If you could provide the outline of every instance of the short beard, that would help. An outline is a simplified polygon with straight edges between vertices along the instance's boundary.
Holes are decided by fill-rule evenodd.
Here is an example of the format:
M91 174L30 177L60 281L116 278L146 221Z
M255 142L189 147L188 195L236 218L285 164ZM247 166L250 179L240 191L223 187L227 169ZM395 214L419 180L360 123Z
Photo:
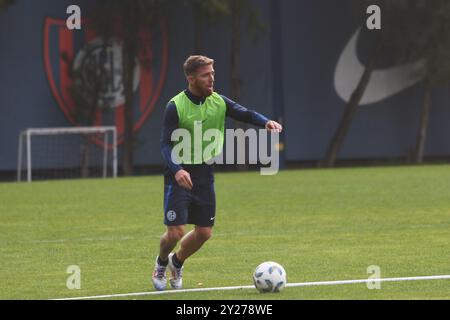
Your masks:
M211 91L211 92L208 90L207 89L204 93L204 96L207 97L211 96L213 94L214 90Z
M202 89L201 87L195 85L195 87L196 91L201 93L202 97L208 97L212 95L214 91L214 90L210 92L210 91L206 89Z

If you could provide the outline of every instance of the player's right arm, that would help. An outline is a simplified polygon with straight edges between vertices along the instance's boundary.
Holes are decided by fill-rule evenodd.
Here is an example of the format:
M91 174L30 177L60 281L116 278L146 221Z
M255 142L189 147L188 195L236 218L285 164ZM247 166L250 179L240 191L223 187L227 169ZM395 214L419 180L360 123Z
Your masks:
M166 164L180 186L187 189L192 189L193 185L190 175L187 171L183 169L181 165L175 163L172 159L172 153L173 143L171 139L172 134L179 126L179 119L175 104L171 101L167 106L165 110L161 138L160 143L162 156Z

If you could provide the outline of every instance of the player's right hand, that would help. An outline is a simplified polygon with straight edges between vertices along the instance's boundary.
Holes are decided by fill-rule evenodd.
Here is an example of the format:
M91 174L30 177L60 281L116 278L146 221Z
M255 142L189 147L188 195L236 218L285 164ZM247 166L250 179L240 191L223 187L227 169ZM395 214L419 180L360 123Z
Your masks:
M190 190L193 188L193 184L189 173L186 171L182 169L175 174L175 179L180 186L186 189Z

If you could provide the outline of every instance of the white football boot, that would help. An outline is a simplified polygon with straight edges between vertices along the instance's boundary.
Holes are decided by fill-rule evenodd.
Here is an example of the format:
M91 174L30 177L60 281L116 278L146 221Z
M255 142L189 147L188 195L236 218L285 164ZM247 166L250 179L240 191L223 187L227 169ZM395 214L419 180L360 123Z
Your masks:
M157 256L155 263L155 268L152 277L152 281L154 286L156 290L161 291L165 290L167 285L166 270L167 266L162 266L158 264L158 258Z
M169 262L168 265L169 270L171 274L169 281L172 288L175 289L181 289L182 287L182 277L183 267L179 268L176 268L173 264L173 259L174 253L170 253L168 257Z

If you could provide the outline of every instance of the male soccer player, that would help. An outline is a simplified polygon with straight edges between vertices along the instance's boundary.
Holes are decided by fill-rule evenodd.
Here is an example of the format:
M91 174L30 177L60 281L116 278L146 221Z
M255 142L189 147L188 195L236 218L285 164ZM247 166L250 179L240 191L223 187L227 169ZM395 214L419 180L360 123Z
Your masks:
M222 134L222 138L215 141L217 153L212 156L216 156L222 151L225 119L228 116L236 120L264 128L270 131L281 132L282 127L279 123L270 120L258 113L247 109L224 96L214 92L214 60L204 56L190 56L184 64L184 72L188 82L188 88L171 99L166 108L164 118L161 140L161 150L166 163L164 179L164 224L168 227L160 240L160 248L159 255L156 259L152 280L156 290L165 290L167 285L166 268L168 267L171 275L169 281L172 288L177 289L182 288L182 278L183 264L187 258L194 254L211 237L215 219L215 197L213 167L205 163L209 160L203 158L204 144L201 149L200 162L198 155L192 155L192 161L185 161L179 165L172 157L173 144L171 138L173 132L177 129L187 129L193 138L195 129L204 132L209 129L219 130ZM193 230L185 234L185 224L191 224L195 225ZM180 247L176 253L171 252L181 239Z

